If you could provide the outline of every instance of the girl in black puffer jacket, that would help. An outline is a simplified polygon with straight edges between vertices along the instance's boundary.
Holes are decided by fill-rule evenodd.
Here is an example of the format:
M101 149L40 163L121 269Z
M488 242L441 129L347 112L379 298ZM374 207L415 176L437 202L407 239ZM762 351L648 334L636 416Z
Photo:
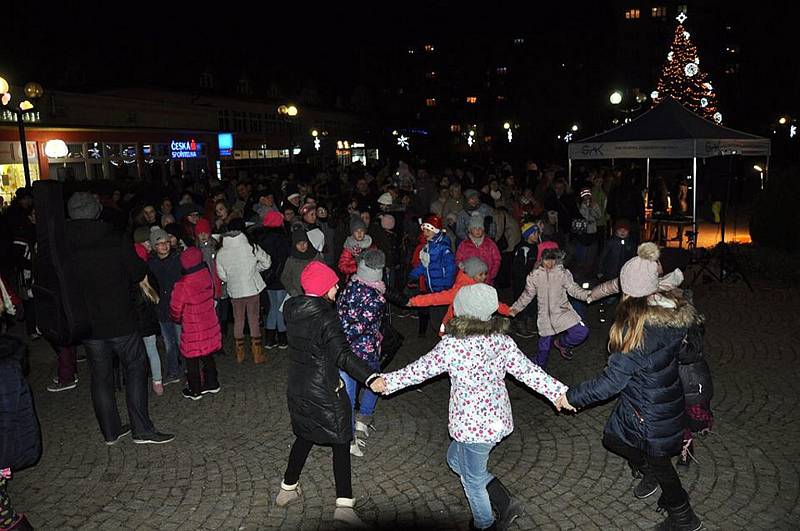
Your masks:
M643 480L634 488L634 495L641 499L654 494L661 486L662 494L658 505L666 507L668 518L658 529L685 531L695 531L703 525L693 510L670 458L681 453L683 431L685 424L683 387L679 376L678 357L689 329L697 320L697 314L693 306L676 292L659 294L659 250L653 243L639 245L638 256L628 261L622 268L619 279L623 297L616 311L616 318L610 332L608 365L602 374L568 390L564 407L582 407L611 398L618 394L619 398L605 427L603 442L608 449L627 459L634 472L643 474Z
M289 298L284 304L284 317L286 321L290 358L287 397L292 426L296 439L290 452L289 461L276 502L277 506L285 506L301 497L298 481L308 454L314 445L332 446L333 450L333 461L337 500L333 518L360 527L365 527L353 509L355 502L352 492L350 461L350 446L353 436L351 403L339 374L340 368L361 384L367 385L376 393L385 391L384 380L350 350L338 316L332 304L338 289L338 275L322 262L312 261L303 270L300 279L305 294Z

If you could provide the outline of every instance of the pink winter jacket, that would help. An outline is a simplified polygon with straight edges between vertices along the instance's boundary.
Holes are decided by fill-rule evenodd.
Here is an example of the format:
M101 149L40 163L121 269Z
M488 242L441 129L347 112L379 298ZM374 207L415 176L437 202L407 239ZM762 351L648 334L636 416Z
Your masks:
M500 252L496 244L491 238L484 236L482 243L479 247L469 238L461 242L456 253L456 263L459 264L469 258L474 256L479 258L488 266L488 271L486 283L492 285L495 278L499 271L501 263L501 257Z
M579 323L581 319L568 300L568 295L583 301L591 300L591 291L582 288L575 282L571 273L559 263L552 270L548 270L541 266L534 269L527 277L525 290L511 307L513 311L519 312L523 309L536 297L538 309L537 325L540 336L552 336L565 331Z
M184 275L174 286L170 304L170 314L172 319L181 325L180 350L183 356L189 358L205 356L221 349L222 345L220 327L214 305L214 293L211 274L203 262L202 269Z

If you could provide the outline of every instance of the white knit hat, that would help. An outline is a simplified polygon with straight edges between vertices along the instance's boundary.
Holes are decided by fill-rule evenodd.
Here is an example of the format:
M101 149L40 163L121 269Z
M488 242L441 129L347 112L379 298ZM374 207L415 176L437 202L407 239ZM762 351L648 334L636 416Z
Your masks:
M386 192L384 193L378 197L377 202L378 203L382 205L389 206L393 204L393 197L390 192Z
M458 292L454 300L453 305L454 312L456 316L472 317L484 321L488 321L497 310L499 306L498 296L496 291L493 287L483 283L479 283L462 287Z
M660 254L658 247L653 242L646 242L639 246L637 252L637 256L631 259L623 265L619 277L620 285L622 292L632 297L645 297L657 292L659 288L659 284L658 261Z

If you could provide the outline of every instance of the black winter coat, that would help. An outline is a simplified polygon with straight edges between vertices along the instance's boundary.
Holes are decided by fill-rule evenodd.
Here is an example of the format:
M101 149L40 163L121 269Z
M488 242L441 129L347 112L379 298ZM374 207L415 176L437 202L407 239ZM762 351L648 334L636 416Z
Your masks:
M527 277L533 269L537 258L538 244L531 244L526 241L521 241L514 249L512 261L512 285L513 295L516 300L524 291Z
M699 319L689 327L678 358L680 379L682 383L687 407L701 405L707 410L713 395L713 385L709 366L705 359L703 345L705 330L704 323Z
M76 274L88 313L91 329L90 338L97 339L110 338L133 334L138 330L135 310L131 297L131 286L139 283L144 277L147 271L147 265L135 254L132 244L122 241L122 235L115 232L110 224L96 220L73 220L66 223L66 234L73 256Z
M636 256L637 248L637 244L631 235L623 240L614 234L606 243L601 254L600 259L599 271L605 280L613 279L618 277L622 267L627 261Z
M605 371L595 378L579 384L568 391L567 398L571 405L579 408L595 402L606 400L619 393L619 398L605 427L605 433L615 435L625 443L652 456L673 456L680 453L682 445L682 433L686 424L683 391L678 371L678 356L689 325L695 321L696 313L692 305L681 300L677 309L650 306L646 320L643 347L627 353L611 353Z
M161 334L159 320L156 311L156 305L149 301L144 295L138 283L131 285L131 295L136 314L139 334L144 337ZM148 271L147 277L151 287L158 293L159 287L157 280L153 274Z
M14 471L32 465L39 459L42 449L40 431L33 404L30 388L23 374L22 366L25 356L25 344L13 336L1 335L0 340L0 469L10 468Z
M281 290L285 289L280 279L286 261L289 256L290 252L291 243L282 226L278 228L261 228L254 231L252 235L253 241L259 245L270 257L271 261L270 268L262 273L266 286L266 290Z
M290 360L287 395L289 411L294 434L316 444L343 444L352 441L352 406L343 383L339 375L340 368L363 384L373 372L364 361L355 356L348 345L338 316L332 304L319 297L297 296L287 300L284 305L284 317L286 321Z
M158 281L159 291L159 302L156 308L157 317L160 322L167 323L172 322L170 316L170 306L171 296L175 283L182 278L180 258L180 253L173 251L165 258L161 259L153 252L147 264L151 272Z

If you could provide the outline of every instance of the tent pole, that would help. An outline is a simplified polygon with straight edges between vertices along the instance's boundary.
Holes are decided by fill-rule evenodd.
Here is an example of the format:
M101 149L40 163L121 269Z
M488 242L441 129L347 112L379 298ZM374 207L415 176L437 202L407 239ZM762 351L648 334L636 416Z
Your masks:
M765 182L768 182L769 180L769 165L770 157L768 154L766 158L765 171L764 173L765 177Z
M649 156L646 160L646 186L648 190L650 186L650 159Z
M568 160L568 185L571 189L572 166L572 160L570 157Z
M693 159L692 173L693 187L693 205L692 209L693 225L693 230L695 234L695 246L698 242L697 237L698 239L697 224L697 214L696 210L697 206L697 159L696 155Z

